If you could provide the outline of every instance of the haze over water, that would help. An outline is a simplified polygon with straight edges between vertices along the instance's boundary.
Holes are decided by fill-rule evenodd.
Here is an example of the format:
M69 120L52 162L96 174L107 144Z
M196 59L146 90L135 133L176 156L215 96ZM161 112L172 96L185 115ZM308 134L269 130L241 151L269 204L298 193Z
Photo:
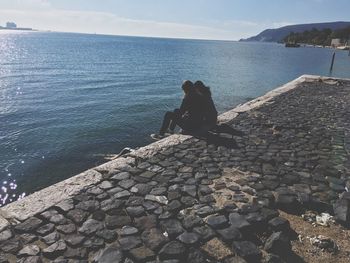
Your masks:
M0 35L0 195L0 205L15 200L24 193L29 193L67 178L105 161L104 157L109 154L115 154L125 147L139 147L150 143L149 135L158 130L164 112L179 106L182 97L181 84L184 79L201 80L211 87L218 110L223 112L247 100L261 95L303 74L329 75L330 62L333 50L317 48L305 48L289 49L279 44L146 38L39 32L15 33L2 31ZM350 58L346 51L337 51L332 76L350 78Z

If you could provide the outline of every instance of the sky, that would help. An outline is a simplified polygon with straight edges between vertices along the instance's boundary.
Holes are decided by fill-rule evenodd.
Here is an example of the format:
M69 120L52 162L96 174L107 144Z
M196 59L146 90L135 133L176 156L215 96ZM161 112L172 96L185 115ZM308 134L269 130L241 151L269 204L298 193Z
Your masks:
M161 37L206 39L229 40L237 40L255 35L267 28L275 28L292 24L339 21L350 21L350 0L0 0L0 25L4 25L8 21L16 22L18 26L35 28L41 30L88 33Z

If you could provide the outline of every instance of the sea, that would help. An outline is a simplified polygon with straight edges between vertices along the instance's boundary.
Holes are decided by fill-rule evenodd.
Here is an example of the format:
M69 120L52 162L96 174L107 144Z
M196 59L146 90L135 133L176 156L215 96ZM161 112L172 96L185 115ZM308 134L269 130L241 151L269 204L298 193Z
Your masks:
M150 134L158 131L164 112L178 107L183 96L181 85L184 80L201 80L211 88L214 100L219 112L224 112L238 105L261 95L304 74L312 74L350 78L350 58L347 51L335 51L335 65L330 73L330 64L334 49L304 47L298 48L285 48L282 44L178 39L171 39L46 32L22 32L0 31L0 206L24 197L29 194L107 161L109 157L119 153L124 147L137 148L151 143Z

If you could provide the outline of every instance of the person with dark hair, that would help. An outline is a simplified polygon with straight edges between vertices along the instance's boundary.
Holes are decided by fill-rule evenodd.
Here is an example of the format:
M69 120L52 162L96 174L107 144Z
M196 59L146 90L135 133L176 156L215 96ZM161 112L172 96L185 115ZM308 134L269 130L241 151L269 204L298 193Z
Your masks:
M215 105L212 99L210 88L204 85L205 84L201 81L196 81L194 84L194 88L195 92L199 95L200 101L200 109L202 116L202 125L201 130L205 130L208 131L216 126L217 122L218 113L216 109Z
M171 135L173 133L177 124L182 130L182 134L190 134L200 127L202 123L202 114L200 104L200 100L198 95L195 91L192 81L187 80L183 82L182 87L184 93L184 97L182 101L181 105L179 109L175 109L173 112L169 111L165 114L162 125L160 129L159 134L152 134L151 137L156 140L163 139L168 131Z

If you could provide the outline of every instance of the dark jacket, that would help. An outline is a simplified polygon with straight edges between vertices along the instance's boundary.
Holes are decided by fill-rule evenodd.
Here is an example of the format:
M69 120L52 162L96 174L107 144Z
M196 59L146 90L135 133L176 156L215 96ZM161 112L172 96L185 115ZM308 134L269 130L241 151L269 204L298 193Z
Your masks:
M180 108L180 112L183 117L190 123L193 128L202 124L203 120L202 103L201 99L199 95L195 93L191 93L187 95L186 95L182 101Z
M209 125L216 125L217 121L218 113L217 111L214 103L211 96L206 95L202 95L201 98L201 112L202 110L204 124Z

